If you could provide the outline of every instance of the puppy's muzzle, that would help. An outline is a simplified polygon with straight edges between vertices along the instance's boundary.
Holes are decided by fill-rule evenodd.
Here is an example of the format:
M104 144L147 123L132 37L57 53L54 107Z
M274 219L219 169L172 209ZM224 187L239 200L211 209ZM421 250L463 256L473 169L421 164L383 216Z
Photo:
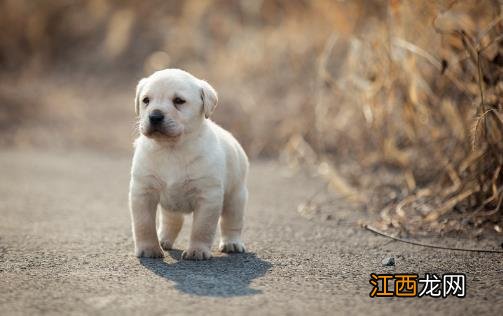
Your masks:
M176 138L180 136L183 131L183 127L170 117L165 115L160 109L155 109L147 115L148 123L141 127L143 132L146 136L158 139L163 138Z
M149 114L149 118L150 124L154 126L157 125L162 124L164 120L164 114L159 110L154 110Z

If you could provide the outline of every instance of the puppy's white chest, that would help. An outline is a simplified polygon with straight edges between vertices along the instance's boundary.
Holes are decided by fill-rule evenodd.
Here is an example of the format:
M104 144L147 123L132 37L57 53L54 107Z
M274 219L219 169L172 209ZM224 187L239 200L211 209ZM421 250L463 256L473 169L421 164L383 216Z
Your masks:
M162 207L170 211L186 213L191 213L197 208L200 202L202 193L198 181L189 178L185 178L178 181L169 183L164 187L160 193L160 203Z

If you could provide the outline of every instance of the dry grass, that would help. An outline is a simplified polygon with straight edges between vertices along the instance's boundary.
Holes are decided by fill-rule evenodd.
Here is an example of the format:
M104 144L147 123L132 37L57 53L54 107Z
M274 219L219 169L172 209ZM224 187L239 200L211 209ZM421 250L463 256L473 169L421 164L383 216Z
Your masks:
M502 6L496 1L228 1L116 1L81 0L77 1L5 1L0 4L0 67L4 73L0 87L2 143L14 145L21 139L32 136L15 137L25 129L22 121L12 125L12 117L29 111L25 104L40 106L35 117L37 136L50 125L54 131L50 136L71 130L70 135L81 143L97 143L101 149L108 146L99 135L105 130L95 129L97 120L113 111L126 122L113 137L114 147L129 148L130 139L121 139L122 129L132 129L132 107L125 107L136 80L144 74L163 67L181 67L209 80L220 93L221 103L215 119L236 134L251 156L278 156L292 164L313 166L338 191L354 201L380 213L382 225L410 232L466 230L475 227L489 227L501 230L503 194L503 35ZM95 112L104 93L92 97L97 102L82 102L86 94L104 82L119 95L109 108ZM39 98L40 89L68 99L80 99L79 106L59 107L52 104L53 97ZM61 78L71 78L61 87L61 79L53 89L34 84L49 71ZM89 90L71 82L75 76L88 80ZM63 123L78 119L80 128Z
M365 34L358 44L361 48L347 58L359 61L363 71L358 73L353 66L338 80L328 74L324 65L320 75L326 80L333 80L335 86L322 93L339 94L351 104L357 104L363 117L355 127L362 133L357 140L350 138L349 143L361 144L363 139L367 147L356 152L363 167L387 164L396 168L400 177L393 177L390 182L397 189L391 191L391 199L378 198L369 204L382 211L382 224L414 233L431 229L444 232L491 223L497 231L501 230L503 190L502 170L503 158L503 81L502 8L494 3L450 2L448 6L391 1L388 7L388 24L373 25L373 31ZM327 139L328 131L334 127L333 120L326 119L333 108L330 97L324 97L327 101L316 104L321 114L318 126L322 149L336 143ZM382 189L389 189L389 184L379 178L364 185L373 189L375 194L383 194ZM339 112L334 117L340 117L344 111L355 114L339 104ZM351 137L358 133L349 131L350 126L339 126ZM375 34L387 34L385 41ZM328 43L328 53L334 44Z

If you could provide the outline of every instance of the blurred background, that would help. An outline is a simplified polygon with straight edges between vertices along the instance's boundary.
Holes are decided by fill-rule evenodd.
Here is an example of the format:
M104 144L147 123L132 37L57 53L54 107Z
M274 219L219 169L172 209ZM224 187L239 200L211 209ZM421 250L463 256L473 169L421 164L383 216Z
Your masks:
M295 168L307 170L325 179L328 191L335 190L358 208L374 212L382 229L395 229L412 234L465 231L478 235L487 230L502 234L503 170L503 4L502 0L470 1L420 1L382 0L326 1L234 0L144 1L60 0L46 1L0 0L0 147L5 148L30 148L76 150L84 148L110 155L131 154L135 136L133 99L136 82L156 70L171 67L181 68L209 81L219 93L220 102L213 119L235 135L253 159L276 159ZM330 205L314 197L298 210L309 217Z

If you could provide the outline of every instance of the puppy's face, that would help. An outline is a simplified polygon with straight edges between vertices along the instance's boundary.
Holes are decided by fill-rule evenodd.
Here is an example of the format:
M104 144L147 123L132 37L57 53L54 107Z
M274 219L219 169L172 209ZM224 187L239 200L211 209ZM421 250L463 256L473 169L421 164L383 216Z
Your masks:
M206 82L196 78L188 73L178 69L167 69L154 73L149 77L141 80L137 86L135 102L136 112L139 116L139 128L141 133L150 138L161 141L177 141L183 136L196 131L205 118L209 118L217 103L217 95L214 89Z

